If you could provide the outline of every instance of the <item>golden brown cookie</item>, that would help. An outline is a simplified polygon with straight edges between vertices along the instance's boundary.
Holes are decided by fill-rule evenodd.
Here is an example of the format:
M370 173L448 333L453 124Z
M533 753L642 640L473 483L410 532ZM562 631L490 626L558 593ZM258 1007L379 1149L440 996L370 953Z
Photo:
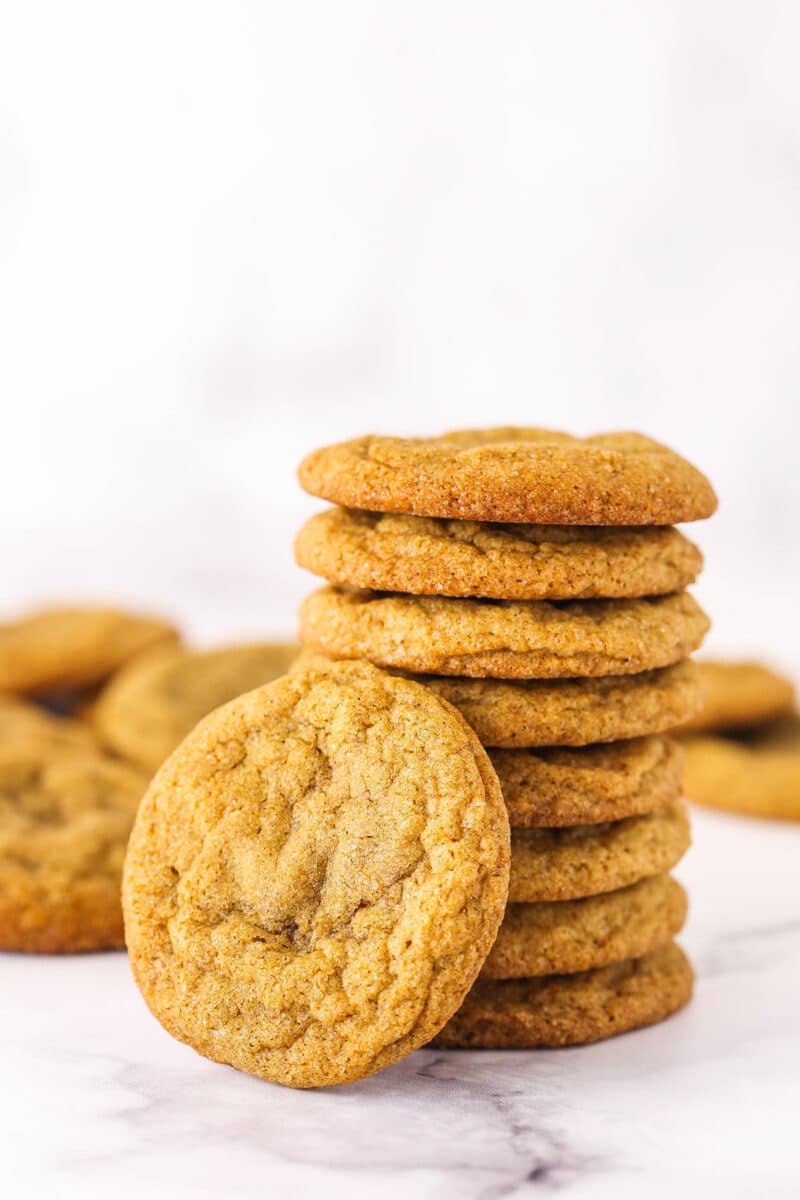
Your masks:
M135 813L147 781L132 768L97 755L66 754L41 746L0 749L0 949L44 953L60 953L105 949L123 945L120 885L123 859Z
M81 722L53 714L36 704L13 697L0 695L0 750L39 746L55 750L84 753L98 750L97 740L89 727Z
M509 749L542 746L579 746L658 733L687 721L700 707L702 696L694 662L684 661L670 667L632 675L560 680L505 680L413 675L458 708L473 728L484 745ZM301 669L331 661L325 656L307 649L302 651L292 668Z
M707 806L750 816L800 821L800 716L782 718L736 737L717 735L696 735L683 739L687 762L685 790L688 798Z
M652 811L679 797L682 789L684 763L681 748L672 738L654 736L577 748L554 747L520 750L491 750L490 758L500 780L512 827L565 826L613 821Z
M363 658L378 665L412 672L473 677L528 678L584 677L635 673L672 664L689 655L701 642L709 626L708 618L688 593L642 599L553 602L541 601L499 601L411 596L360 591L331 586L314 591L302 604L300 618L301 638L307 646L336 658Z
M709 481L695 467L666 447L639 433L612 433L580 438L554 431L533 428L505 427L451 432L440 437L408 439L372 435L329 446L309 454L299 466L299 482L310 493L345 507L443 518L555 525L668 525L708 517L716 510L717 500Z
M303 1087L340 1083L366 1076L396 1061L431 1038L457 1008L485 959L502 918L508 887L509 831L500 789L484 751L459 713L421 685L353 663L288 676L240 697L205 718L159 770L139 811L127 858L123 892L128 946L135 978L150 1008L168 1031L206 1056L277 1082Z
M226 702L285 673L298 651L297 645L284 643L256 643L203 652L194 652L178 647L157 649L139 657L116 675L107 686L92 709L91 719L105 744L116 753L153 772L204 716Z
M301 529L294 546L298 564L334 583L401 593L522 600L638 597L676 592L693 582L703 566L699 549L673 527L618 528L583 526L550 526L486 524L334 508L311 517Z
M791 712L794 706L795 697L793 685L789 680L761 664L753 662L726 662L706 660L696 663L704 694L703 708L695 717L683 725L682 731L727 731L755 726Z
M518 1049L586 1044L659 1022L689 1002L695 977L685 954L674 942L641 957L583 973L501 981L479 980L462 1006L434 1041L435 1046L457 1048Z
M509 905L495 943L481 971L481 977L487 979L506 979L578 972L641 956L669 942L683 927L687 910L686 893L679 883L667 875L658 875L616 891L576 900Z
M536 828L512 830L509 902L516 903L577 899L622 888L640 880L670 870L689 848L690 834L686 806L681 802L674 802L657 811L608 823L549 829Z
M131 658L159 643L176 641L177 635L173 628L161 621L112 610L87 608L57 609L40 610L13 622L0 625L0 692L35 694L76 690L105 679Z

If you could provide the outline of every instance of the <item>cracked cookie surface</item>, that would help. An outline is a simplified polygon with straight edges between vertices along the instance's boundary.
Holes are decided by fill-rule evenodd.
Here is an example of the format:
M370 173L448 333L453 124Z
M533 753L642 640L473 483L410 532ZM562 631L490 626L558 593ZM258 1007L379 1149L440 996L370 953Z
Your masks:
M255 643L203 652L194 652L178 647L159 649L139 657L115 676L92 707L91 720L106 745L116 753L153 773L203 716L226 702L285 673L298 651L296 644L278 643Z
M491 750L490 758L499 778L512 827L569 826L613 821L655 810L680 797L685 760L680 746L671 738L652 736L637 739L577 748L552 747L522 750Z
M306 456L297 472L301 484L309 493L348 508L454 519L556 525L669 525L708 517L716 510L717 500L708 479L685 459L644 435L629 432L611 433L582 438L555 431L520 426L455 431L439 437L407 439L372 435L325 447Z
M96 755L65 754L42 745L0 749L0 949L57 954L123 946L120 887L123 858L136 809L146 787L146 779L131 767Z
M33 694L77 690L104 680L132 657L158 644L177 641L177 632L163 621L109 609L79 608L53 608L35 612L12 622L0 624L0 691Z
M524 600L635 597L676 592L693 582L702 568L702 556L695 545L673 527L624 528L487 524L334 508L309 518L294 543L297 564L334 583L401 593Z
M159 770L139 811L128 854L123 891L128 947L135 978L150 1008L169 1032L209 1057L283 1084L305 1087L348 1082L383 1068L428 1041L457 1008L485 959L501 921L508 889L509 831L500 789L484 751L459 713L419 684L353 663L293 674L240 697L205 718Z
M578 601L498 601L398 595L328 586L313 592L302 603L300 615L301 639L310 647L337 658L363 658L377 665L413 672L473 677L536 678L587 677L636 673L673 664L689 655L702 641L710 624L704 612L688 593L641 599Z
M589 1043L661 1021L689 1002L695 977L686 955L674 942L641 957L578 974L501 981L479 980L461 1008L433 1042L440 1047L516 1049L575 1045Z
M513 903L577 899L625 887L644 878L669 871L689 848L690 834L686 806L681 802L674 802L654 812L613 822L550 829L542 828L512 830L509 901Z
M640 956L669 942L683 927L687 910L686 893L679 883L667 875L658 875L613 892L575 900L508 905L496 942L481 971L481 977L487 979L508 979L577 972Z
M669 667L627 676L611 676L579 679L539 680L472 679L426 675L411 675L456 706L486 746L502 748L577 746L631 738L664 731L687 721L700 709L702 695L694 662L684 661ZM329 657L305 648L291 668L296 669L332 661Z
M755 662L728 662L702 659L696 665L704 695L703 706L698 714L683 725L681 732L723 732L755 726L792 712L795 702L794 687L789 680L763 665Z

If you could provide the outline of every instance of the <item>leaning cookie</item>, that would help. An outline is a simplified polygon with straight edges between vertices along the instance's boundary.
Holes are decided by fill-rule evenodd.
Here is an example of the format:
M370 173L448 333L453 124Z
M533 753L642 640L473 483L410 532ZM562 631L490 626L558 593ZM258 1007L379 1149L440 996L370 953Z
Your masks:
M108 748L152 773L204 716L221 705L284 674L297 655L298 647L292 643L253 643L205 651L193 651L174 646L157 649L136 659L114 677L91 708L89 719Z
M123 946L123 927L120 894L122 864L136 809L146 787L146 779L130 767L95 754L79 754L72 747L66 752L42 744L0 749L0 949L44 953L64 953L104 949Z
M277 1082L301 1088L342 1083L372 1074L430 1040L457 1008L477 975L500 926L508 889L509 829L499 785L479 741L458 712L423 686L352 662L288 676L238 698L205 718L159 770L139 811L127 856L123 891L127 939L134 976L151 1010L169 1032L208 1057Z
M556 603L544 601L497 601L385 594L330 586L314 591L302 604L300 616L301 639L307 646L336 658L363 658L378 665L412 672L473 677L514 678L559 678L631 674L677 663L700 645L710 625L707 616L688 593L640 599L579 601Z
M457 1048L518 1049L586 1044L659 1022L687 1004L692 994L694 974L685 954L674 942L646 955L583 973L501 981L479 980L460 1009L435 1039L434 1046Z
M334 583L401 593L522 600L574 599L638 597L679 591L695 580L702 567L702 556L697 547L673 527L625 528L488 524L333 508L311 517L301 529L294 546L298 564Z
M683 740L686 757L686 796L700 804L744 815L790 821L800 821L800 716L782 718L736 737L717 735L693 735Z
M456 431L437 437L407 439L393 437L367 436L319 449L306 457L298 470L299 482L310 493L348 508L454 519L557 525L669 525L709 517L718 504L709 480L685 459L644 435L628 432L602 434L584 438L538 428L502 427Z
M41 610L0 626L0 691L33 695L68 692L90 686L107 678L128 660L158 644L175 643L178 635L173 627L159 620L120 611L88 608L57 608Z

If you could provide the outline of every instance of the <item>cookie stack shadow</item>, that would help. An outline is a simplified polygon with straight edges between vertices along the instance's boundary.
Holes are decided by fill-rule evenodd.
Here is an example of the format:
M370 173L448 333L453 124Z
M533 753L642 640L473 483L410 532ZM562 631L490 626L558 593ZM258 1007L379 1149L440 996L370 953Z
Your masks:
M306 490L337 505L308 520L296 539L297 562L328 581L301 606L302 663L357 658L422 681L460 710L484 744L501 783L512 830L511 878L506 916L478 980L436 1040L440 1046L522 1047L582 1044L664 1019L690 999L693 977L687 958L673 940L684 924L688 898L670 873L690 844L689 824L682 796L683 752L666 731L689 721L701 705L701 692L691 654L702 641L710 622L686 590L702 568L702 554L674 525L710 516L717 503L707 479L680 456L638 434L612 434L584 440L540 430L504 429L454 433L439 439L366 438L320 450L303 461L299 477Z

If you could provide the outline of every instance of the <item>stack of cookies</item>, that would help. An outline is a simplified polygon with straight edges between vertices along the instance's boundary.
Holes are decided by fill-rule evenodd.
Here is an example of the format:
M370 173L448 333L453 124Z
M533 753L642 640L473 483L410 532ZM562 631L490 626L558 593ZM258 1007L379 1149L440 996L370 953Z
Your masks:
M297 537L297 562L330 582L305 600L300 615L305 664L357 658L424 683L461 712L487 749L502 788L511 826L511 870L506 916L476 984L437 1038L449 1046L538 1046L587 1042L661 1019L688 1001L693 972L673 938L684 922L687 897L669 872L689 846L689 830L682 792L682 754L664 731L690 720L702 704L695 666L686 661L707 632L709 620L686 590L703 566L700 552L673 525L711 516L717 501L707 478L677 454L639 434L611 434L581 439L537 429L468 430L430 439L368 437L322 449L305 459L298 474L306 490L338 505L310 519Z

